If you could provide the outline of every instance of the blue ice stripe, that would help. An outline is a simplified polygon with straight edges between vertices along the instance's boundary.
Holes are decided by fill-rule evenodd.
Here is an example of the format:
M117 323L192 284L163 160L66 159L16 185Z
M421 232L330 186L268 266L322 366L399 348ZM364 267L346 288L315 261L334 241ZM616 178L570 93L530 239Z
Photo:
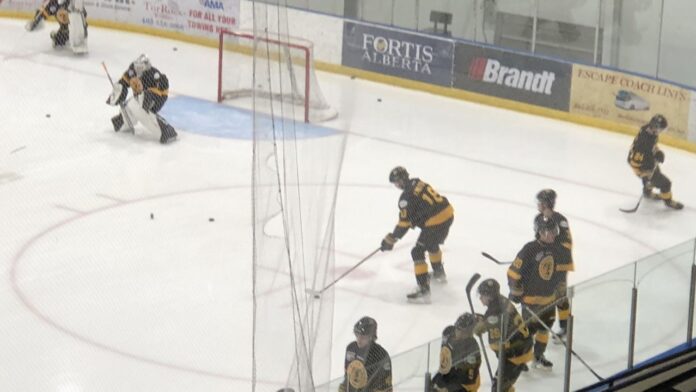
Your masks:
M176 96L169 99L160 112L165 119L178 130L214 137L237 139L252 139L253 124L252 111L227 105L188 96ZM297 122L294 127L295 137L299 139L329 136L337 132L337 130L303 122ZM264 133L260 134L261 139L270 139L272 129L270 116L263 115L258 118L259 127ZM283 128L277 127L276 132Z

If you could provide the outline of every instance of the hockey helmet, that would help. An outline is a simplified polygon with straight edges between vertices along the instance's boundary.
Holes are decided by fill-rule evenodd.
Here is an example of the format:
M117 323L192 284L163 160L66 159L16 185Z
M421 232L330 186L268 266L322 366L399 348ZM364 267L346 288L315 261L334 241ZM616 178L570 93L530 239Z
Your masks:
M541 216L534 220L534 230L536 234L541 234L542 232L549 231L555 234L553 235L558 235L560 231L558 224L552 219L545 216Z
M479 284L478 291L479 295L485 295L491 297L497 297L500 293L500 286L498 282L494 279L486 279Z
M370 336L374 339L377 339L377 322L372 318L368 316L364 316L356 323L353 330L356 335Z
M536 198L537 202L548 208L552 209L554 208L557 194L553 189L548 188L542 190L537 193Z
M405 168L401 166L396 166L398 167L393 168L390 173L389 176L389 182L392 183L400 182L404 182L404 183L409 180L409 174Z
M149 58L144 54L142 54L136 58L133 63L134 69L139 78L146 71L151 68L151 64Z
M475 325L476 323L476 319L474 315L470 313L464 313L458 317L455 323L455 328L464 330L469 329Z
M648 124L649 127L656 130L661 131L667 128L668 127L668 123L666 119L663 115L659 114L657 114L653 116Z

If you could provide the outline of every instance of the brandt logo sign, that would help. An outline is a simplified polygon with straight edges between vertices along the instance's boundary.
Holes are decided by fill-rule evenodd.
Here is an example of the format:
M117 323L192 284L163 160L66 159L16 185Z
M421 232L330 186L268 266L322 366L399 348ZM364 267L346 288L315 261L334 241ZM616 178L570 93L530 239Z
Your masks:
M482 57L476 57L472 59L469 68L469 78L487 83L493 83L513 88L551 96L554 81L556 77L555 73L546 70L539 72L530 71L502 65L500 61L494 59Z

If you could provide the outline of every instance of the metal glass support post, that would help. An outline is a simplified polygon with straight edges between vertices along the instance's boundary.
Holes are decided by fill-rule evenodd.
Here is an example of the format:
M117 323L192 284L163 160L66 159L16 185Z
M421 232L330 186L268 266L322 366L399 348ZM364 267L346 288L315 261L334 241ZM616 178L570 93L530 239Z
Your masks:
M632 369L634 362L635 336L636 331L637 311L637 300L638 290L636 286L636 274L637 266L634 262L634 284L632 289L630 322L629 331L628 363L627 366L628 369Z
M538 23L538 16L539 0L535 0L534 3L534 12L533 23L532 36L531 49L531 53L535 53L536 39Z
M430 386L431 388L431 374L429 370L430 368L430 342L428 342L427 349L427 356L425 378L424 390L425 392L429 392L431 391Z
M597 64L598 60L599 40L599 36L600 28L602 20L602 4L601 0L597 0L597 8L598 12L596 24L595 29L594 43L593 56L593 64Z
M567 321L566 342L565 362L564 375L564 387L563 392L570 392L570 381L572 366L572 357L573 329L574 319L572 311L572 302L574 287L569 287L566 294L568 298L570 315Z
M694 240L694 247L692 251L692 259L691 274L690 283L689 304L687 326L687 342L690 348L692 346L693 336L693 329L694 309L696 290L696 237Z
M497 379L496 392L503 392L502 385L502 374L506 359L505 354L504 346L506 341L507 329L507 312L503 311L501 315L501 329L500 327L501 335L499 341L498 370L497 368L496 377Z
M658 40L657 62L656 67L655 77L659 79L660 62L661 58L662 40L662 35L664 23L663 16L664 18L664 0L662 0L661 5L659 21L660 25L659 29Z
M473 11L474 29L473 40L474 42L478 42L478 0L474 0L473 3ZM482 25L482 29L484 28Z

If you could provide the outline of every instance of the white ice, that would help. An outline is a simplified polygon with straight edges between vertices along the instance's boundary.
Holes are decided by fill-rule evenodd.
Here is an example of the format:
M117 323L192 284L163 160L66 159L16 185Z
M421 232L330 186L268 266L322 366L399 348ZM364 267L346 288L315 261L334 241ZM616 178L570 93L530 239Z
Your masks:
M109 119L116 110L104 103L111 90L99 63L106 62L114 78L142 51L170 78L172 95L215 100L217 55L216 50L164 39L94 28L89 29L90 54L82 57L52 50L48 36L51 24L39 32L26 33L20 20L0 20L0 239L0 261L4 267L0 288L0 390L17 391L249 391L251 314L249 189L251 144L248 140L208 137L182 130L179 142L161 147L155 135L113 133ZM670 211L659 203L644 201L636 214L622 214L617 208L634 206L641 188L625 161L631 137L561 122L332 74L319 74L321 87L350 131L338 196L336 230L337 276L375 248L396 222L399 191L386 182L389 169L400 164L447 196L456 209L455 222L443 250L450 285L434 289L432 306L407 305L404 295L415 285L409 251L417 235L410 232L392 253L379 254L337 284L331 378L342 376L343 349L352 338L352 326L359 317L370 314L379 321L379 342L394 355L438 337L442 329L468 308L463 286L474 272L505 282L505 269L479 256L482 250L509 261L531 236L536 191L548 186L559 192L558 209L569 218L574 237L576 268L570 282L581 282L696 236L696 185L693 181L696 155L665 147L667 158L662 170L674 181L674 196L688 206L681 212ZM557 364L551 373L533 371L520 377L518 391L559 391L563 367L561 346L549 345L548 356ZM606 347L583 347L588 357L602 357ZM421 380L397 390L419 390ZM490 382L482 366L484 391Z

